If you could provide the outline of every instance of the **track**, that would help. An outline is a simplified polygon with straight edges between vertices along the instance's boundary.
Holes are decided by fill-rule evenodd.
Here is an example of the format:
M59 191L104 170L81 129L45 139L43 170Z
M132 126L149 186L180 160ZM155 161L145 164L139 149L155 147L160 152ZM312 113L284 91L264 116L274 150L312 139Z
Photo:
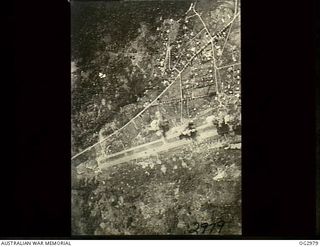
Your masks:
M186 63L181 70L176 69L177 64L173 65L172 71L177 71L178 73L172 80L172 81L159 95L142 110L125 124L120 128L116 130L111 134L98 142L86 148L80 152L70 158L73 160L82 154L88 151L98 145L107 140L112 136L118 133L122 130L124 129L130 124L137 118L143 114L147 109L154 105L161 96L165 94L166 90L167 92L175 82L180 81L180 83L182 82L178 79L181 79L181 75L190 64L191 64L195 57L197 57L207 46L211 44L212 48L213 58L215 62L215 55L213 44L215 39L221 32L232 24L236 19L239 15L239 13L235 13L234 16L230 22L226 24L223 29L213 34L208 30L207 26L203 20L202 19L200 15L195 9L193 4L191 4L190 8L187 12L191 11L192 9L195 14L195 16L199 16L198 17L201 21L204 27L203 29L209 34L210 38L202 47L198 49L195 53L190 59L186 61ZM215 63L214 68L215 74L218 69L218 68ZM217 82L216 78L215 81Z

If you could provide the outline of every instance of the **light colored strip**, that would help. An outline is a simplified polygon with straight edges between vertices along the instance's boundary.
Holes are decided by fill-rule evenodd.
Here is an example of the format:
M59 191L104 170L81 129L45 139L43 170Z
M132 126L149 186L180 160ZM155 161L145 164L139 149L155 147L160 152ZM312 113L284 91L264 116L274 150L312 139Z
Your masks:
M99 144L103 142L123 129L128 126L131 122L132 121L138 117L143 113L159 99L174 83L180 75L186 68L195 57L213 41L214 35L213 38L209 41L201 48L199 50L186 64L181 71L180 71L171 84L170 84L158 95L154 101L153 101L140 112L128 122L123 126L119 129L114 132L105 138L98 142L86 148L77 154L72 157L71 159L73 159L79 156L85 152L89 150ZM227 24L225 25L227 26L232 23L239 14L238 12L231 21ZM189 6L192 7L192 6L193 5Z

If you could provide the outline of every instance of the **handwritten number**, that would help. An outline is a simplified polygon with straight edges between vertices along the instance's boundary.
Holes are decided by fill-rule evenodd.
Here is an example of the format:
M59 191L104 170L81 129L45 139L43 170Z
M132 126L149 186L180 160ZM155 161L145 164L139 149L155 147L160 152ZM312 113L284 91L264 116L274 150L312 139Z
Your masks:
M202 234L204 234L206 230L209 225L208 223L202 223L201 226L203 229Z
M222 220L221 220L217 222L217 226L220 227L218 233L221 233L222 229L225 224L226 223Z
M220 219L220 220L214 223L210 224L209 224L205 222L200 224L201 223L195 222L192 224L194 227L194 228L189 230L189 233L196 233L197 235L200 234L205 234L208 229L210 235L214 230L218 230L219 235L220 234L226 222L224 220ZM204 229L200 232L199 233L199 228L200 228Z
M211 234L214 229L215 229L216 225L216 223L213 223L208 226L212 226L209 234Z
M194 233L195 232L198 236L198 230L200 226L198 222L194 222L193 225L196 225L196 228L194 229L189 230L189 233Z

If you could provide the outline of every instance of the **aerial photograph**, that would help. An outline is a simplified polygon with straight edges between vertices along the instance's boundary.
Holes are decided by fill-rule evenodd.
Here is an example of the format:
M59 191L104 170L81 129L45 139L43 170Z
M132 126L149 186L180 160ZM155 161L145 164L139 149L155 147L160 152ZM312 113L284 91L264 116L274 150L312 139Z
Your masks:
M118 1L71 1L71 158L71 185L72 235L106 236L123 235L240 235L242 231L241 208L241 14L240 0L181 0L177 1L159 0L140 1L136 0Z

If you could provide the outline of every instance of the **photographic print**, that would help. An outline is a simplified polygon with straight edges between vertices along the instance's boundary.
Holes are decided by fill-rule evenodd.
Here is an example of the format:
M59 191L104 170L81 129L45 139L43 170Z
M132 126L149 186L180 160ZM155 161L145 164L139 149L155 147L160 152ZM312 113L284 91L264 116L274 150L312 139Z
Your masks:
M202 0L195 1L71 1L71 95L72 155L71 159L72 179L72 235L235 235L241 234L241 47L240 0Z

